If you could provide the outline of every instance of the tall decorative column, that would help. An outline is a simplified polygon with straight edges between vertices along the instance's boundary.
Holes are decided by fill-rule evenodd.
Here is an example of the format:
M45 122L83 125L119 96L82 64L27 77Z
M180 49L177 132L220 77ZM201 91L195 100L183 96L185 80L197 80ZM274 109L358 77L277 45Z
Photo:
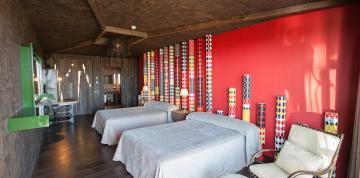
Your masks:
M244 74L243 79L243 98L242 115L242 119L245 121L250 122L250 96L251 79L251 75L249 74Z
M169 94L169 60L168 51L168 47L164 47L164 96L165 100L163 101L168 102L170 101Z
M325 112L324 125L324 130L331 133L337 134L338 132L338 113L334 112Z
M175 46L171 45L169 47L169 99L171 104L175 104L175 95L174 78L174 47Z
M155 64L154 51L151 51L150 54L150 78L151 88L150 86L151 90L151 99L154 100L155 100Z
M147 64L147 55L145 52L143 55L143 74L144 82L143 86L147 86L148 82L147 83L148 79L147 77L148 77L147 73L148 75L147 69L148 71ZM145 93L145 91L142 92L144 92L143 95L147 97L148 97L148 92Z
M204 44L204 40L203 38L199 38L196 40L197 46L197 68L197 106L196 110L199 112L203 112L205 110L204 105L204 101L203 103L204 98L204 94L203 89L204 84L203 67L203 56Z
M181 57L181 48L179 44L175 44L175 54L174 52L175 58L175 104L180 110L181 106L181 95L180 97L181 85L180 81L181 79Z
M206 35L206 111L212 113L213 108L212 107L212 36L213 35L210 34Z
M182 85L181 89L188 89L187 82L187 76L188 78L187 71L187 42L183 41L185 42L182 42ZM187 97L183 97L181 98L182 104L182 109L187 110L188 107L187 106L188 104Z
M146 61L147 65L147 85L149 89L148 94L149 92L149 100L153 99L152 98L152 95L151 90L152 92L151 83L151 58L150 60L151 56L151 53L149 52L147 52L147 63Z
M236 88L229 88L228 91L228 106L229 104L228 108L229 106L228 116L231 117L235 117L236 113Z
M190 112L194 112L195 110L195 59L194 55L195 51L195 47L194 40L189 40L188 44L189 46L189 110Z
M260 131L260 141L263 146L265 143L265 126L266 110L266 103L257 103L257 126L259 127Z
M338 113L334 112L325 112L324 125L324 129L327 133L328 132L335 134L338 134ZM336 176L336 169L334 169L332 173L332 178L335 178Z
M160 95L159 93L160 97L160 101L163 102L165 101L164 95L165 97L164 90L164 59L163 54L164 52L162 48L160 48L159 51L159 56L160 68L159 66L160 70L159 72L160 74Z
M276 115L275 134L275 149L279 151L282 147L284 143L285 139L285 129L286 111L286 96L277 96L276 99Z
M155 50L154 54L155 64L155 100L158 101L160 100L159 93L159 84L160 80L159 75L159 50Z

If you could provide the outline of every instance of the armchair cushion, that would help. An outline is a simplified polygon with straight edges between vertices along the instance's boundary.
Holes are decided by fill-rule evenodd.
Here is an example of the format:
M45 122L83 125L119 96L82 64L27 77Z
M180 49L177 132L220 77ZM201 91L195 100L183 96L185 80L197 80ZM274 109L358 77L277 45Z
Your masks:
M292 125L288 138L288 141L307 150L308 151L315 154L322 155L323 159L322 164L320 167L321 170L325 169L326 167L330 165L332 159L340 142L340 138L336 136L326 133L309 128L302 126L296 125Z
M280 152L276 161L275 164L284 170L289 174L293 173L297 171L314 171L312 172L318 171L323 161L323 160L322 156L308 151L297 145L293 144L289 141L286 141ZM313 176L309 175L301 175L296 177L300 178L310 178Z
M266 164L260 164L252 165L249 167L250 171L258 177L261 178L287 178L289 174L288 174L283 170L280 168L274 163L268 163Z

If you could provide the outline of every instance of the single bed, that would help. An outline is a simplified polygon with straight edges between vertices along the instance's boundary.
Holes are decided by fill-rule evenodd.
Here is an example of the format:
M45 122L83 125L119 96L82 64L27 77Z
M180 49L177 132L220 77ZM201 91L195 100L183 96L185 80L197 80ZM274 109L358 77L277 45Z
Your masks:
M136 107L115 109L105 110L100 110L96 112L92 126L98 133L102 135L101 143L103 144L114 145L118 143L122 133L127 130L143 127L150 126L172 122L171 115L171 111L178 109L176 106L163 102L151 101L146 103L141 107Z
M217 177L229 173L233 173L248 165L253 154L261 149L259 130L255 125L240 120L208 113L195 112L188 115L186 120L167 124L137 129L124 132L117 147L113 160L120 161L125 164L127 171L132 174L135 178L208 178Z

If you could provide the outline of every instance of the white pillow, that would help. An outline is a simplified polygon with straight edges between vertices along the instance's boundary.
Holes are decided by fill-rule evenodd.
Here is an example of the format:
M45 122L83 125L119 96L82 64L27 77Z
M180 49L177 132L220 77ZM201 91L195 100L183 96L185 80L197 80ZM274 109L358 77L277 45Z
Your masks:
M177 110L178 109L176 105L173 105L169 103L157 101L150 101L146 103L145 102L144 107L149 108L161 110L165 112L169 112L175 110Z
M323 161L323 159L321 155L319 155L309 152L301 147L291 143L290 141L286 141L280 152L276 161L275 162L276 165L284 170L289 174L293 173L297 171L318 171ZM302 176L297 176L297 178L311 178L314 176L308 175L300 175Z

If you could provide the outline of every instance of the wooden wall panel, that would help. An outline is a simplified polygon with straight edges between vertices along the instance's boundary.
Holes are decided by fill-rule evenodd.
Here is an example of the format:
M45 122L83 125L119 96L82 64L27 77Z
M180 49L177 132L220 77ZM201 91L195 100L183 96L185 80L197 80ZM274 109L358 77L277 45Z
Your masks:
M74 112L75 115L79 115L95 113L98 110L104 108L104 69L116 67L120 68L121 82L120 89L121 87L121 103L124 107L137 106L137 96L138 86L137 82L138 78L138 60L123 58L116 58L93 56L87 56L69 55L57 54L51 56L47 61L52 68L55 63L59 73L59 77L62 77L61 88L63 99L75 99L79 98L80 103L76 105ZM80 81L78 78L79 72L80 70Z

